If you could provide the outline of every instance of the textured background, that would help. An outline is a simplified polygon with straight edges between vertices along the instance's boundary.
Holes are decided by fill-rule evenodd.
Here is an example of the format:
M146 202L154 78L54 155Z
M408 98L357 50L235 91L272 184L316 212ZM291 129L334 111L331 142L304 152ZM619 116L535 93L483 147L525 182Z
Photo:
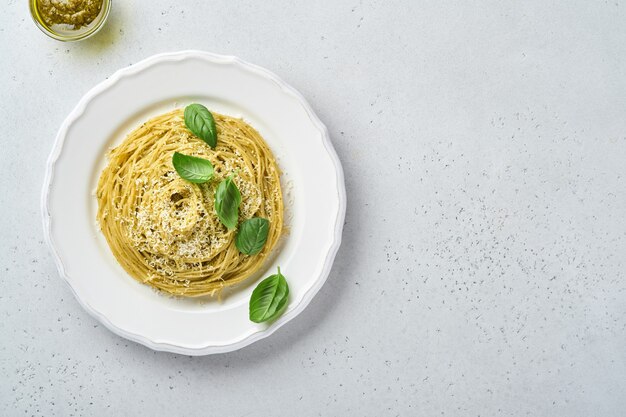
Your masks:
M626 70L626 5L619 1L379 1L177 1L116 1L106 29L90 40L68 45L48 39L32 24L25 1L8 0L0 13L0 379L0 415L266 416L293 415L620 416L626 408ZM184 49L199 49L234 55L272 70L303 93L327 125L345 170L349 202L342 246L329 280L305 312L270 338L235 353L199 358L154 352L113 335L82 310L58 275L42 237L39 202L46 159L61 121L88 89L118 69L156 53Z

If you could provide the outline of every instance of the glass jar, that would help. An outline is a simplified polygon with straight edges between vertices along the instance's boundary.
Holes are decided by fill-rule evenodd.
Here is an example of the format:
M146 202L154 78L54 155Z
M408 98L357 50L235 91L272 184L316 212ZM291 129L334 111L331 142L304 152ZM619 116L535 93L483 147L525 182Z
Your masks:
M32 18L41 31L52 38L62 41L75 41L84 39L96 33L104 24L110 12L111 6L111 0L102 0L102 5L98 14L89 24L76 28L75 26L66 24L56 24L50 25L46 24L40 8L41 0L29 0L29 5Z

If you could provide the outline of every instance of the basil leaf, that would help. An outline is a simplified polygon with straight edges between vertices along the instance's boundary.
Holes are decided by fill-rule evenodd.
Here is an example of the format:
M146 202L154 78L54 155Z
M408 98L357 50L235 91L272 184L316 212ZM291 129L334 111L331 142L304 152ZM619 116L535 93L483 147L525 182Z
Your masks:
M234 229L237 225L239 208L241 201L241 195L231 176L224 180L219 184L215 194L215 207L219 220L230 230Z
M280 267L278 267L278 273L270 276L259 283L252 293L249 305L249 317L252 322L259 323L272 320L278 317L283 312L288 300L289 288L285 278L280 271Z
M208 181L212 177L214 170L213 166L209 160L204 159L175 152L172 158L172 164L179 175L186 180L193 183L203 183Z
M239 228L235 241L236 245L240 252L249 255L254 255L260 252L265 244L269 233L269 220L262 218L256 217L244 221Z
M217 141L217 132L214 119L212 114L205 106L196 103L187 106L184 111L184 118L185 124L190 131L204 141L213 148L215 148Z

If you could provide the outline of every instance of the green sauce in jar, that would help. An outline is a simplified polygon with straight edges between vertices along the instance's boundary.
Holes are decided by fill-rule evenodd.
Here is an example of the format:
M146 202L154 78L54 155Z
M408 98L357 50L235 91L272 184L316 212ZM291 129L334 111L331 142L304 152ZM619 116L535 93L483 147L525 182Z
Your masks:
M71 26L76 29L86 26L93 22L101 11L103 0L37 0L37 7L43 23L50 27L54 25L66 25Z
M62 41L75 41L87 38L97 32L104 24L110 12L112 0L29 0L29 6L31 14L36 25L47 35L55 39Z

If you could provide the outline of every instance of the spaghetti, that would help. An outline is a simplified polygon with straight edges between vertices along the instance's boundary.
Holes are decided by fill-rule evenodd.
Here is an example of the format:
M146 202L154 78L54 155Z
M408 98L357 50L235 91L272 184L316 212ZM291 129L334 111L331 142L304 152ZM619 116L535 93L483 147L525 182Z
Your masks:
M240 119L214 113L218 139L216 148L212 149L188 130L184 122L182 108L151 119L130 133L122 144L110 151L108 164L101 174L97 189L98 210L97 217L101 229L116 259L132 277L170 294L192 297L218 293L223 288L243 281L258 269L278 242L283 226L283 203L279 177L280 173L272 152L257 131ZM235 245L236 230L229 231L219 220L214 208L214 193L220 181L235 172L234 180L241 194L242 202L239 208L239 223L254 216L269 219L270 228L267 241L261 252L253 256L242 255ZM203 184L193 184L182 179L173 168L171 160L174 151L210 160L215 170L213 179Z

